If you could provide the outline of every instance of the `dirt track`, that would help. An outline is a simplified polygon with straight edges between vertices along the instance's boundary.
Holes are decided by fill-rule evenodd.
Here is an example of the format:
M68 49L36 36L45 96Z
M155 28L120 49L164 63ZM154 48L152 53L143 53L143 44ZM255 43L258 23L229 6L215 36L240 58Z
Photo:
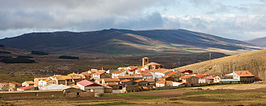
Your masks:
M213 90L222 89L226 89L241 90L251 90L255 89L266 88L266 84L238 84L234 85L222 85L212 86L202 87L190 88L192 89L196 89L201 88L206 90L207 89Z
M135 92L134 94L145 96L151 96L166 97L171 97L180 96L187 92L191 91L192 90L180 89L174 89L170 90L159 90L144 92Z

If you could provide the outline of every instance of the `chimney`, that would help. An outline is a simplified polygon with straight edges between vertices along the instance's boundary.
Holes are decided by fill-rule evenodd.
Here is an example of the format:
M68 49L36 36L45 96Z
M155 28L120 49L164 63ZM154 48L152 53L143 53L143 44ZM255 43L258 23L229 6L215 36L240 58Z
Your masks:
M142 65L143 67L149 63L149 58L147 57L143 57L142 60Z

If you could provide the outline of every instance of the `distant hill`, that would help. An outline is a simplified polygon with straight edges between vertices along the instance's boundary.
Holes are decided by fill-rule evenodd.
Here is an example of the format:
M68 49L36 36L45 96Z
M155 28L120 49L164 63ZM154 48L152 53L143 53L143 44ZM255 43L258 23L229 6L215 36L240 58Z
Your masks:
M264 38L259 38L251 40L249 40L246 42L259 46L266 47L266 37L262 37Z
M210 49L216 52L219 50L224 51L231 51L257 49L250 46L253 46L245 42L236 40L228 39L208 34L190 31L182 29L174 30L145 30L139 31L119 29L107 29L109 30L104 30L88 32L52 32L32 33L24 34L20 36L9 38L1 39L0 44L6 45L11 47L29 50L38 50L52 52L72 51L73 52L99 53L118 54L146 54L169 53L187 53L204 52Z
M207 61L202 62L184 66L182 67L177 68L175 69L181 70L188 69L193 70L197 73L215 74L220 75L231 73L235 70L248 70L257 76L264 80L266 80L266 50L257 50L259 51L254 51L242 54L230 56L225 57Z

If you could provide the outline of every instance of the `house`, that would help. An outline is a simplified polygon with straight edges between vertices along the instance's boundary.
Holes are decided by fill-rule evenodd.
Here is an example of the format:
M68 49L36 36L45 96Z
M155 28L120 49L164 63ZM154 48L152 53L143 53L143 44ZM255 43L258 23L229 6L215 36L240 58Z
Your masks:
M22 86L25 87L29 86L34 85L34 82L32 81L26 81L22 83Z
M54 91L59 90L60 91L70 88L69 86L63 85L52 84L39 88L39 90L47 90Z
M221 79L219 76L215 76L213 82L214 83L220 83Z
M166 80L171 81L178 81L179 79L178 80L180 73L178 71L172 70L172 72L167 73L165 76Z
M153 79L145 79L143 80L147 81L149 86L155 86L155 80Z
M169 70L171 69L166 69L162 68L160 69L156 69L150 70L152 73L155 79L156 78L161 78L165 76L167 74L173 71Z
M225 84L237 84L241 82L237 79L220 79L220 83Z
M100 79L105 77L106 75L107 77L107 74L105 70L100 70L97 72L92 74L92 78L95 79Z
M244 71L233 71L233 79L237 79L238 80L242 83L253 83L255 80L255 76L253 74L246 70L242 70Z
M99 79L95 80L96 83L106 86L112 87L112 89L119 89L120 79L116 78L102 78L104 79Z
M9 83L0 83L0 91L8 91L9 89Z
M179 86L183 84L184 83L176 82L172 82L172 86Z
M48 77L44 78L35 78L34 81L34 87L38 87L35 89L39 88L38 89L45 86L53 84L56 84L56 81L51 79Z
M134 84L133 80L126 79L122 79L121 81L120 79L120 83L124 88L124 86L133 85Z
M17 88L17 91L23 91L30 90L34 90L34 85L29 85L31 86L25 86Z
M160 87L173 86L173 81L160 80L156 82L156 87Z
M205 79L207 84L213 84L214 82L214 77L212 76L207 76L203 78Z
M189 75L193 74L193 71L191 70L183 70L179 72L182 73L185 75Z
M149 70L158 69L162 68L162 65L158 63L154 62L152 62L147 64L144 66L144 67Z
M112 73L112 78L118 78L118 76L123 76L127 73L126 72L125 70L119 70L121 71L116 71Z
M165 85L165 81L164 80L160 80L156 82L156 87L164 87Z
M120 81L120 79L116 78L103 78L101 79L97 79L95 82L101 84L115 83L119 83ZM98 82L96 82L96 81L97 81Z
M142 67L143 67L148 70L150 70L162 68L162 65L158 63L154 62L149 62L149 58L147 57L143 57L142 60Z
M119 76L117 77L121 80L125 79L132 80L143 79L143 76L139 74L127 74L123 76Z
M86 76L82 74L72 73L67 75L70 76L72 78L73 82L75 82L76 85L76 81L77 82L84 80L86 77Z
M153 79L153 75L152 74L149 70L144 70L146 71L139 71L139 72L143 77L143 79Z
M143 79L139 79L134 81L138 86L148 86L149 85L148 81L146 81Z
M7 91L16 91L18 87L21 87L22 85L16 82L9 82L9 90Z
M77 83L77 84L80 88L81 90L94 92L97 93L104 93L104 87L101 85L91 81L85 80L83 80Z
M184 75L186 76L181 76L179 79L183 82L181 83L185 83L187 86L191 86L198 85L199 81L198 82L199 78L198 77L190 75Z
M69 85L74 84L74 83L71 76L57 75L53 75L55 76L50 77L50 79L55 81L55 84L60 85L60 84L65 85Z
M198 79L198 83L204 84L202 83L207 83L206 79L204 78L208 75L204 74L199 74L195 76L200 79Z

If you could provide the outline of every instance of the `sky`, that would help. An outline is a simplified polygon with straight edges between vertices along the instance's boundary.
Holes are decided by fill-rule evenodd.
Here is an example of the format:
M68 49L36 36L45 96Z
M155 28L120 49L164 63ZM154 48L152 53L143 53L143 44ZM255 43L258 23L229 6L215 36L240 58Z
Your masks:
M184 29L211 34L227 38L242 40L248 40L261 37L266 37L266 0L0 0L0 38L4 38L18 36L24 33L36 32L71 31L79 32L82 31L92 31L112 28L127 29L140 30L163 29Z

